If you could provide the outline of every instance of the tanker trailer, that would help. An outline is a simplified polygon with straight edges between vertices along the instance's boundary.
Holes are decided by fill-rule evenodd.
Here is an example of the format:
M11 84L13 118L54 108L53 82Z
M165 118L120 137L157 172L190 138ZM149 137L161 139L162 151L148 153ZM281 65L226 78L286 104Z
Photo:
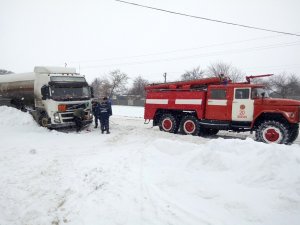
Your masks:
M84 122L85 125L92 123L91 103L92 91L87 82L84 76L77 73L75 68L55 67L35 67L32 73L0 75L0 104L4 105L13 106L21 110L30 112L35 120L43 127L56 128L70 127L75 125L74 121L73 114L76 109L83 108L86 116Z

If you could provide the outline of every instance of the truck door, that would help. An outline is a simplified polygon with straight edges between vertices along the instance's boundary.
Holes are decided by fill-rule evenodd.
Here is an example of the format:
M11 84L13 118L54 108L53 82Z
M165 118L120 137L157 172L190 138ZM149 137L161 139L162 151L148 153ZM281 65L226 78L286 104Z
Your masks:
M249 88L234 88L234 96L232 104L232 121L245 121L245 122L254 120L253 119L254 105L254 100L251 99L250 96L251 89Z
M227 92L226 88L222 87L223 88L217 87L210 87L208 90L207 102L206 106L205 117L206 119L215 120L228 120L230 116L230 114L228 117L228 101L226 97L227 96Z

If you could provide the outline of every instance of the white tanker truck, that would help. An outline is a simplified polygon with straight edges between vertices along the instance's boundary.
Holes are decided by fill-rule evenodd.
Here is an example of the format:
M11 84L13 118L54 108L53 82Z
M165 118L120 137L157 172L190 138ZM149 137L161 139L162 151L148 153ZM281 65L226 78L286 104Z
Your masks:
M33 73L14 74L0 75L0 105L9 105L31 113L36 121L42 126L54 129L59 128L74 126L73 116L74 110L81 108L85 111L85 117L84 124L86 125L92 122L91 104L92 90L89 86L84 76L77 73L75 68L55 67L35 67Z

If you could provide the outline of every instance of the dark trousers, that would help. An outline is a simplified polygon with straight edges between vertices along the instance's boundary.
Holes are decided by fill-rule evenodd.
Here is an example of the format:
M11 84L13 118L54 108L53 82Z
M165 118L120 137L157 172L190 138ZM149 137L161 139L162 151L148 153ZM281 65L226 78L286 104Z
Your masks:
M101 127L100 127L102 132L106 131L109 132L109 116L100 116L100 121Z
M100 117L98 115L94 115L95 125L95 127L98 127L98 120L100 120Z
M75 117L74 116L74 121L76 126L76 130L78 133L81 129L83 125L82 120L81 118Z

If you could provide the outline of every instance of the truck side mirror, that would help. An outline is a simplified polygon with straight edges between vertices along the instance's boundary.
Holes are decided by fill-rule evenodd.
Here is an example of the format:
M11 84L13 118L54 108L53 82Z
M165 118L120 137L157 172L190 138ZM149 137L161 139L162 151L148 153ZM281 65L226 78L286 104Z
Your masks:
M92 98L94 98L94 92L93 87L90 86L91 99Z
M41 90L42 100L45 100L50 98L49 86L43 85L45 86L42 86Z
M262 92L261 95L263 99L265 96L265 92Z

